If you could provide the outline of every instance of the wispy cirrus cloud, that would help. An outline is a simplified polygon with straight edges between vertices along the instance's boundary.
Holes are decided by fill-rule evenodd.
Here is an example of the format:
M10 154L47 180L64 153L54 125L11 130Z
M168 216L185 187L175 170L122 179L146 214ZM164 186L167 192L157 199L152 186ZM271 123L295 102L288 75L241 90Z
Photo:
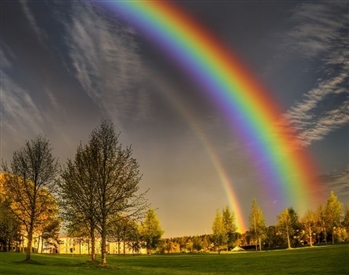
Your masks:
M122 27L115 19L107 18L105 14L88 4L77 3L72 5L72 24L64 24L67 31L66 40L69 51L69 55L74 71L75 76L91 99L98 105L102 112L116 120L124 118L134 118L146 116L147 108L147 98L145 93L139 88L144 76L142 69L142 61L137 49L137 45L134 40L132 35L132 31Z
M299 140L299 144L306 147L315 141L321 140L331 132L349 123L349 40L347 31L349 27L349 8L344 2L336 2L334 3L310 3L302 4L299 8L295 10L291 20L295 25L285 38L290 53L296 54L308 59L321 58L322 63L319 68L323 77L318 79L313 88L306 92L301 100L295 103L286 113L285 117L291 124L298 134Z
M322 182L323 180L326 184L326 190L325 190L329 195L330 191L334 191L335 193L345 197L349 196L349 165L344 171L340 171L340 172L336 171L324 176L322 176Z
M25 0L20 0L20 2L22 9L23 12L31 27L31 28L35 33L40 42L42 42L45 35L37 23L34 13L31 10L29 6L29 1Z
M43 118L45 117L36 105L34 101L25 89L19 85L12 75L11 70L13 69L11 60L16 58L9 48L3 45L3 48L0 50L2 59L1 74L1 118L2 130L6 135L7 137L11 137L11 143L22 140L23 136L18 136L18 133L27 133L28 136L35 135L42 132L45 122ZM6 138L1 139L1 146L6 146Z

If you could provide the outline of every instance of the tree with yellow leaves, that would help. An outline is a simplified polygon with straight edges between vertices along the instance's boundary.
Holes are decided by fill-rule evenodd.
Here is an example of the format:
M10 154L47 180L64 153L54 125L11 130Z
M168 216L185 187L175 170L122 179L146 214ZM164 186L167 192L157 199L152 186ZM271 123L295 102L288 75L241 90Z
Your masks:
M58 213L58 208L56 200L51 193L58 170L58 165L57 161L52 155L52 149L48 140L44 137L38 136L36 139L26 142L24 147L14 152L12 160L9 166L4 162L2 166L5 173L4 187L6 192L11 200L11 207L12 211L19 220L27 234L27 248L25 261L30 262L33 242L33 233L42 231L48 221Z

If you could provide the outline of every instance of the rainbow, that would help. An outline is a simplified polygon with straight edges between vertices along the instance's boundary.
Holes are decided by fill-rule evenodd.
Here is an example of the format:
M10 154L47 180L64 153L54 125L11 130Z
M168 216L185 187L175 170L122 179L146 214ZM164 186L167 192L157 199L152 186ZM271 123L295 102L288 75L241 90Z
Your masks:
M186 72L202 90L217 106L227 120L230 126L239 136L246 146L257 170L266 193L272 193L269 197L282 199L285 205L292 206L299 211L304 211L320 199L310 195L311 191L317 187L315 180L316 170L310 157L305 151L293 148L297 139L291 128L285 122L282 126L278 125L281 115L281 111L276 103L266 90L245 67L238 57L225 47L212 35L185 13L172 3L165 1L102 1L97 3L111 11L115 11L157 46ZM231 198L236 199L233 189L227 182L225 188Z
M161 90L165 92L165 96L170 100L177 110L185 119L200 141L208 156L216 172L219 179L222 184L228 200L234 212L235 218L235 224L237 228L237 231L242 233L248 230L244 218L236 193L234 190L228 175L224 167L209 140L203 131L197 120L190 112L188 107L181 101L176 97L175 92L171 92L171 88L157 77L153 78L155 83Z

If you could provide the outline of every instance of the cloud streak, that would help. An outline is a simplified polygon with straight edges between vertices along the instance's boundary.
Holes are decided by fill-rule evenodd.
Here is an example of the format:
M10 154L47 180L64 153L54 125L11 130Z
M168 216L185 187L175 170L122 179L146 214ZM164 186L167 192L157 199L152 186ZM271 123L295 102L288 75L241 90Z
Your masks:
M145 117L147 110L147 98L144 92L139 88L144 76L142 70L142 61L140 56L137 51L137 46L132 36L132 31L121 27L118 22L107 17L89 4L73 4L72 11L72 24L64 24L67 31L66 42L69 49L69 56L73 65L74 74L78 81L89 96L99 107L104 114L119 121L124 118L134 118Z
M299 139L299 143L302 147L306 147L316 141L322 140L331 132L349 123L349 40L345 32L349 26L349 18L348 7L343 3L333 3L314 4L310 3L302 5L297 9L290 20L297 23L294 28L288 34L286 40L290 50L295 54L301 55L305 58L312 59L320 56L322 61L321 70L324 76L318 80L314 87L303 95L303 98L288 110L284 117L289 121L298 134Z
M4 52L5 46L1 51L2 60L1 73L2 78L1 93L1 105L2 131L5 132L7 137L11 135L11 143L22 140L23 136L18 136L18 133L25 133L30 136L43 132L45 122L43 118L45 117L37 107L30 95L20 86L17 83L10 73L12 66L10 59L15 57L12 53ZM1 139L1 146L6 146L6 139Z
M38 25L34 15L30 9L29 5L27 0L20 0L20 5L21 3L22 10L30 25L35 33L37 37L41 43L43 42L42 40L44 36L44 32L42 31Z

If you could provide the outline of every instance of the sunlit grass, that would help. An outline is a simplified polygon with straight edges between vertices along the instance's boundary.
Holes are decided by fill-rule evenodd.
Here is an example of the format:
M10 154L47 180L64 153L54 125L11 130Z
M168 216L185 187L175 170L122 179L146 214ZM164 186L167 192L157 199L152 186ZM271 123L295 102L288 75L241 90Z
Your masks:
M349 244L339 245L276 251L264 252L232 253L219 255L215 254L194 254L125 256L108 255L108 267L102 268L97 264L89 262L89 256L53 255L43 255L33 254L34 264L29 264L21 263L25 256L19 253L0 253L0 274L14 274L18 275L22 274L45 275L61 274L65 275L88 274L175 274L268 274L349 274Z

